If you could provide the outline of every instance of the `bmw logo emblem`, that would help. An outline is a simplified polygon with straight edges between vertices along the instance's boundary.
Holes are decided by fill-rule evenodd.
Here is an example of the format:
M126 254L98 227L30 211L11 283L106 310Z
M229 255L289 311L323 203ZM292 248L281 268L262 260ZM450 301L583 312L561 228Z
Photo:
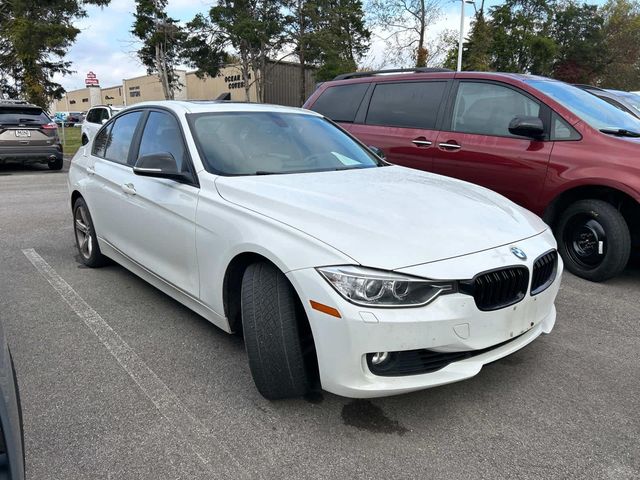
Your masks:
M517 247L511 247L511 251L513 254L515 256L523 261L527 259L527 256L523 250Z

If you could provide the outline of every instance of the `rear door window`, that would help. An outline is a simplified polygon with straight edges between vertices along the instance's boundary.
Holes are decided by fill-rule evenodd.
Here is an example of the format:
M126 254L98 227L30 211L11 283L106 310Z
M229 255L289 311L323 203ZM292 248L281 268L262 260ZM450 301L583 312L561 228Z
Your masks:
M87 113L86 120L87 122L92 123L99 123L99 110L101 109L92 109Z
M424 129L435 129L439 111L447 84L446 80L425 82L381 83L376 86L369 105L366 120L366 124Z
M368 83L358 83L356 84L340 85L327 88L310 108L315 111L337 122L353 123L356 114L369 85Z
M104 158L117 163L127 164L129 154L129 150L139 121L142 115L142 111L135 111L116 118L105 140L106 141Z
M483 82L460 82L454 106L451 130L455 132L468 133L483 135L502 136L521 138L510 133L508 129L509 123L517 116L539 116L541 107L538 102L512 88L495 84Z
M0 108L0 125L26 125L33 124L37 125L49 123L51 121L47 115L40 108L20 107L9 107L7 108Z

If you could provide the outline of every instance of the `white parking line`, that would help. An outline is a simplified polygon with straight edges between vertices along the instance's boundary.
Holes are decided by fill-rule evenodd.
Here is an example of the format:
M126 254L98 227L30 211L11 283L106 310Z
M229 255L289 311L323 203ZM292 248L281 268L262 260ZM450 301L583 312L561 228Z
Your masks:
M134 351L82 297L33 249L21 250L28 259L102 343L180 436L183 443L194 452L213 478L247 478L247 474L236 457L210 432L190 413L180 400ZM230 459L236 468L229 464ZM215 453L212 457L212 449Z

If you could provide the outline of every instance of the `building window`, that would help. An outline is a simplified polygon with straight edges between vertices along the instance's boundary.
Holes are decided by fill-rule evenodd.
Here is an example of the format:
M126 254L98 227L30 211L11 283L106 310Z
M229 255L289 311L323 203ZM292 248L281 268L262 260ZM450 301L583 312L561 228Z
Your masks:
M140 97L140 92L138 91L134 91L130 92L130 97Z
M82 101L82 103L88 103L88 98L83 98Z
M133 87L129 87L129 96L132 97L140 97L140 86L131 86Z

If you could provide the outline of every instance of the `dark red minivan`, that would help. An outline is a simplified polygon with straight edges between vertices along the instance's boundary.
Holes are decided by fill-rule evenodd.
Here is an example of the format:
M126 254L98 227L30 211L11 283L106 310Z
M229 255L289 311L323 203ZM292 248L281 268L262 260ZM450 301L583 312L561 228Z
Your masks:
M587 92L568 84L542 77L512 74L421 70L394 74L370 72L344 75L322 84L306 102L304 107L318 112L335 121L365 144L381 149L388 162L461 179L490 188L543 217L554 229L562 256L568 269L575 274L592 281L603 281L620 273L640 243L640 121Z

